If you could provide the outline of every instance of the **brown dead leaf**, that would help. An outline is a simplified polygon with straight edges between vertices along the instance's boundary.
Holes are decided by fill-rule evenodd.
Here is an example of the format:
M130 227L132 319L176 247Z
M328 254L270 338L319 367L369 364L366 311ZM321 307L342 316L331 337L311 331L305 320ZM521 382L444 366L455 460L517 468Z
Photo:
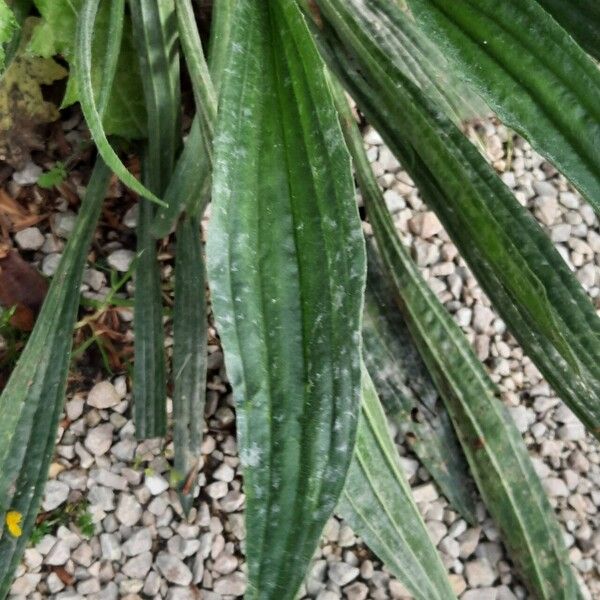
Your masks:
M36 224L46 219L48 215L44 214L33 214L27 211L25 208L2 189L0 189L0 222L4 230L12 232L16 232Z
M21 330L28 331L32 329L37 314L47 293L48 285L46 281L39 272L28 263L22 259L18 252L14 250L10 250L2 252L0 247L0 304L6 308L16 306L16 310L11 320L11 324Z

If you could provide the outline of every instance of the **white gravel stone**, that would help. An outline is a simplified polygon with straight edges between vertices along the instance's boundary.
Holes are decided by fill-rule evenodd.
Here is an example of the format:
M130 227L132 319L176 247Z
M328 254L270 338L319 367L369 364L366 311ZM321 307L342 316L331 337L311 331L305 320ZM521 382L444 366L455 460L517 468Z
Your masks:
M107 261L110 267L120 272L127 272L129 269L133 260L135 257L135 253L129 250L123 249L118 250L114 251L107 257Z
M132 494L121 494L115 514L117 519L124 525L130 527L134 526L141 518L143 510L141 506Z
M564 481L557 477L549 477L542 481L544 488L548 495L552 497L565 497L569 496L569 491Z
M122 572L129 577L136 579L143 579L151 568L153 559L151 552L145 552L128 560L122 567Z
M338 586L342 587L350 583L356 579L360 573L359 569L343 562L335 562L329 566L328 573L330 579Z
M42 168L35 164L30 159L23 168L13 173L12 177L13 181L19 185L24 186L35 184L43 171Z
M49 565L56 566L60 566L65 564L69 558L70 552L70 548L68 543L64 540L58 539L46 556L44 562Z
M102 409L110 408L118 405L121 399L112 383L108 381L101 381L95 385L90 391L87 398L87 404L95 408Z
M465 566L465 574L468 584L472 587L487 587L493 584L497 576L492 567L487 559L478 559L467 562Z
M144 552L150 551L152 546L152 537L149 529L145 528L141 528L130 535L126 542L123 544L122 549L123 553L127 556L136 556Z
M235 470L225 463L222 463L213 473L213 478L220 481L225 482L232 482L235 476Z
M153 496L157 496L161 494L166 491L169 487L169 483L165 479L159 475L155 474L151 474L145 476L145 485L150 492Z
M420 503L431 502L435 501L438 497L438 491L433 483L429 483L413 488L413 497L416 503Z
M17 232L14 237L17 244L22 250L39 250L44 243L45 238L37 227L29 227Z
M86 449L96 456L100 456L106 454L112 445L114 427L110 424L102 424L89 430L86 436L84 443Z
M74 228L77 216L72 212L67 210L67 212L55 214L53 220L53 232L59 237L64 238L68 238Z
M186 586L190 584L192 580L192 573L185 563L176 557L166 552L161 552L157 555L155 563L159 571L166 580L177 585Z
M43 511L51 511L53 510L62 504L67 500L70 490L68 485L60 481L54 480L50 480L46 483L42 505Z
M236 572L218 579L214 583L214 592L223 596L241 596L245 593L247 586L247 580L244 574L240 572Z
M558 429L558 435L561 440L568 441L577 441L584 440L586 435L585 428L582 423L578 422L572 422L564 425Z
M54 276L59 264L62 257L61 253L53 253L45 256L43 260L41 269L42 273L48 277Z

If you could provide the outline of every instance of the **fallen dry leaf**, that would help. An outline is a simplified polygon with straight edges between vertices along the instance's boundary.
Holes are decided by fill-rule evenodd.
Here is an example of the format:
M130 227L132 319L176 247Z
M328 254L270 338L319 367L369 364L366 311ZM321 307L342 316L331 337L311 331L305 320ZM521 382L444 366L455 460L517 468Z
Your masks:
M0 304L6 308L17 307L10 323L15 327L24 331L31 331L37 315L47 292L48 284L41 274L27 262L23 260L17 251L8 249L0 247Z

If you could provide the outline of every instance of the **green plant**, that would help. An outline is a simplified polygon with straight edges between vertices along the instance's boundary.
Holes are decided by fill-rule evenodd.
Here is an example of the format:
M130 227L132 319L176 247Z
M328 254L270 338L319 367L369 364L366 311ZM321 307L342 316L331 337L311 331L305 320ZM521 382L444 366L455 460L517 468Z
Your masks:
M398 237L367 160L355 120L340 82L391 148L436 213L507 325L548 381L596 437L600 437L600 321L590 301L545 234L461 131L461 122L491 108L569 178L598 212L600 205L600 71L576 41L594 55L600 24L594 8L585 19L558 0L462 0L448 4L439 0L217 0L206 62L191 0L35 1L43 20L33 34L28 50L47 58L59 53L71 66L65 104L79 101L99 155L77 223L32 335L0 399L0 596L5 595L37 514L62 404L82 269L111 171L140 195L135 309L134 421L139 438L166 434L166 382L160 278L155 240L177 229L173 355L175 484L185 510L191 507L200 451L206 366L205 270L198 223L210 198L212 209L206 252L206 277L237 408L237 429L246 498L248 598L294 598L327 520L336 507L417 599L453 598L444 569L412 499L381 409L414 439L414 450L465 519L473 519L473 499L463 486L470 472L534 598L572 600L580 596L559 528L521 438L467 340L424 281ZM180 50L189 72L196 112L186 144L180 137ZM7 61L14 57L15 38L28 12L16 1L14 18L0 0L0 39ZM365 246L355 199L352 162L378 249L371 248L364 320ZM110 143L119 136L135 140L143 165L141 182L128 171ZM432 414L412 425L414 411Z

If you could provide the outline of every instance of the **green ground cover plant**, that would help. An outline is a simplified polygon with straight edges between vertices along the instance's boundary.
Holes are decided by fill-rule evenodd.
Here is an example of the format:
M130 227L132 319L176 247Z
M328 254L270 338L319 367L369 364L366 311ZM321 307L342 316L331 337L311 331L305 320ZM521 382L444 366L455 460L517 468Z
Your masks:
M350 96L367 122L374 126L415 182L425 202L433 209L509 329L554 389L594 436L600 437L600 321L594 306L545 233L462 131L464 121L493 112L567 177L596 211L600 211L600 74L597 63L600 14L591 4L551 0L268 0L214 0L210 36L200 37L193 0L0 0L0 129L7 136L23 110L43 122L51 117L39 86L67 76L62 108L79 103L98 155L74 228L38 318L0 397L0 598L5 597L28 540L39 533L38 515L65 394L83 267L112 174L139 195L134 315L133 417L139 439L167 435L167 382L173 379L174 484L186 511L194 504L202 435L207 363L207 297L213 310L236 403L237 433L246 495L248 598L286 600L296 596L327 520L336 509L418 600L453 599L448 577L410 492L385 418L414 438L413 449L455 508L468 521L474 521L474 492L484 500L533 598L574 600L580 596L560 529L520 435L465 336L435 296L399 238L367 158ZM176 243L173 365L167 370L157 240L172 234ZM185 141L182 132L182 85L190 81L196 111ZM128 170L119 151L126 143L142 160L141 178ZM356 201L357 183L374 236L366 244ZM64 164L42 175L40 184L51 189L66 176ZM200 221L210 201L211 213L206 246L201 245ZM429 405L432 394L440 394L444 404ZM414 410L430 416L414 423Z

